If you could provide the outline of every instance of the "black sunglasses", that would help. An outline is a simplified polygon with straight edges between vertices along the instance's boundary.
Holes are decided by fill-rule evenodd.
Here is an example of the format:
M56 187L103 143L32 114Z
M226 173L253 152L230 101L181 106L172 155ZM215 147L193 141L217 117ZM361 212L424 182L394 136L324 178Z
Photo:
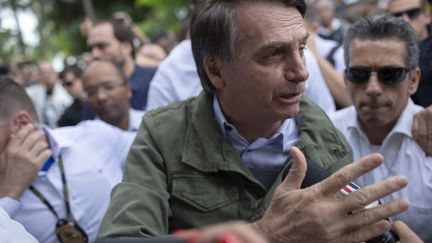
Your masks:
M379 82L389 85L397 84L405 80L407 74L409 70L403 67L381 67L377 68L365 67L350 67L345 70L346 79L353 83L359 84L363 84L368 82L370 78L371 72L376 72Z
M415 8L411 9L404 11L393 13L391 14L396 17L400 17L406 14L407 15L409 19L413 20L420 16L421 12L422 14L422 9L420 8Z

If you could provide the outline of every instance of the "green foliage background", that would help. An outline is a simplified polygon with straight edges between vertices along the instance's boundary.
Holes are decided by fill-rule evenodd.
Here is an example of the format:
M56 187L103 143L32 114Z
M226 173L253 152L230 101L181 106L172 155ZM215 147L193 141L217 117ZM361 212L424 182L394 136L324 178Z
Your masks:
M85 39L80 32L80 26L85 16L85 12L82 4L82 0L0 0L0 8L5 7L11 8L11 4L14 4L17 9L29 9L37 16L39 24L37 30L40 40L39 46L25 46L22 51L18 43L18 35L7 30L0 28L0 58L9 63L11 58L22 53L34 60L41 58L51 58L60 53L64 56L77 56L87 50ZM178 34L181 32L181 26L178 19L186 19L188 7L190 0L92 0L93 5L97 19L102 19L109 18L114 11L124 11L128 13L139 27L152 39L165 31L172 31ZM21 26L27 23L20 23Z

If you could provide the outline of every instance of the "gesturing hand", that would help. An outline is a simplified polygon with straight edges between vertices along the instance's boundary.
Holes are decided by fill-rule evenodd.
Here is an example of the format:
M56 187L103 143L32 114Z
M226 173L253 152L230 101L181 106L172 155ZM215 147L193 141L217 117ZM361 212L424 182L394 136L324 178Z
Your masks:
M414 118L413 119L413 123L412 132L414 140L419 144L426 154L431 155L432 155L432 106L430 106L415 114Z
M363 209L367 204L403 188L408 184L406 178L401 176L392 177L376 184L370 185L352 193L346 197L339 199L335 196L339 190L350 182L378 167L383 161L382 155L376 154L369 155L340 169L328 178L306 189L299 189L305 176L307 168L306 160L303 154L299 149L294 147L291 152L294 162L286 178L277 188L272 200L263 217L251 225L262 235L271 242L362 242L379 235L390 229L391 225L386 219L407 209L409 205L408 201L404 199L399 199L371 209ZM350 213L359 209L356 213Z
M10 138L3 151L0 151L0 197L10 197L19 200L24 190L30 186L40 170L44 163L51 154L51 152L46 141L44 132L39 129L36 129L31 123L22 128L15 134L11 134Z

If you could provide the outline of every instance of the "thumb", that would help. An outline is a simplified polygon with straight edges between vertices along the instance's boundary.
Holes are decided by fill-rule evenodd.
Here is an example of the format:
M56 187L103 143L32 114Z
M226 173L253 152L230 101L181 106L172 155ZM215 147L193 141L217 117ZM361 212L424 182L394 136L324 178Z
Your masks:
M293 146L291 150L291 154L293 161L293 163L285 179L282 183L284 188L289 191L300 189L300 187L304 179L306 173L307 167L307 163L304 155L301 151L301 150L294 146Z
M419 243L423 242L404 222L400 221L395 221L392 226L392 230L399 236L400 240L400 241L397 242L404 243Z

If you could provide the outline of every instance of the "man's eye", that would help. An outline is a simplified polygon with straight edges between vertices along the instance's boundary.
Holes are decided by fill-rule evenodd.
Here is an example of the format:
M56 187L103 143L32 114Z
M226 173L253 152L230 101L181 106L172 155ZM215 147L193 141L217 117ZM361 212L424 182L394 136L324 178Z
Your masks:
M303 46L299 46L301 47L299 48L301 52L305 52L303 51L307 50L307 46L305 45L301 45Z

